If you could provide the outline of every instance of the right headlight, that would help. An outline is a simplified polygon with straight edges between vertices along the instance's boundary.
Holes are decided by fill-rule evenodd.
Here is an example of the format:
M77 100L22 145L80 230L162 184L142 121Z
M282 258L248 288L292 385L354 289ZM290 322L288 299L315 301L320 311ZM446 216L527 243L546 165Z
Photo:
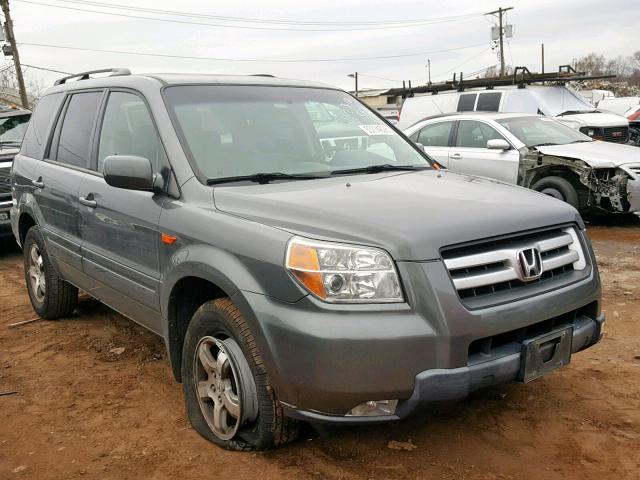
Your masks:
M305 289L324 301L335 303L386 303L403 301L398 275L391 257L385 251L376 248L310 240L295 237L289 241L286 257L286 267Z

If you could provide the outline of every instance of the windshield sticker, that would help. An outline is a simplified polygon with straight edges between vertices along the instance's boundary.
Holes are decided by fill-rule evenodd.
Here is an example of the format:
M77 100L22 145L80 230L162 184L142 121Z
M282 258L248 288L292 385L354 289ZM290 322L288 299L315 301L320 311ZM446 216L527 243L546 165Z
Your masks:
M392 129L387 126L383 124L376 125L359 125L359 128L363 130L366 134L370 136L385 135L393 135L394 133Z

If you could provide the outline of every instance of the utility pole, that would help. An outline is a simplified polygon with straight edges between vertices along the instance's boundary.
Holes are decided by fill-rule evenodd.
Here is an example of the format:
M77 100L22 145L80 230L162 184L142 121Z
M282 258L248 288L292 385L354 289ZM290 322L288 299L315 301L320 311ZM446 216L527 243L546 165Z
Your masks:
M0 0L0 4L5 18L5 22L6 36L12 50L12 54L14 61L22 106L25 109L29 108L28 100L24 80L22 73L18 50L13 30L13 25L9 9L9 0Z
M353 74L346 75L350 78L354 78L355 80L355 96L358 97L358 72L356 72Z
M431 85L431 76L430 63L430 59L427 59L428 78L428 85Z
M545 72L545 62L544 55L545 57L544 48L544 43L542 43L541 46L541 73L544 74Z
M498 15L499 23L499 39L500 61L501 66L500 71L500 76L504 76L505 72L504 47L504 32L503 15L508 11L513 9L513 7L508 7L506 8L500 8L497 10L487 13L487 15Z

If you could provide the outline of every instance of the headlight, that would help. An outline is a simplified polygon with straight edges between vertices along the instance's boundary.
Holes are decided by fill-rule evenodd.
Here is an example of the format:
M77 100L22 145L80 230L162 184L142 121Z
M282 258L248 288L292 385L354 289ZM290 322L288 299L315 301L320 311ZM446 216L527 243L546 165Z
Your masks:
M390 256L381 249L328 242L313 241L295 237L289 241L286 258L286 267L299 282L310 292L325 301L335 303L363 303L402 302L403 298L396 269Z

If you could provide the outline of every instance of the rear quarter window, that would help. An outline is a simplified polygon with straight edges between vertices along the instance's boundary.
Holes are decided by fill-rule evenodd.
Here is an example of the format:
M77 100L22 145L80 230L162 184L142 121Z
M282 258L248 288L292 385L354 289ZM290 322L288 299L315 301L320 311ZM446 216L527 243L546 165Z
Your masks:
M458 101L457 110L458 112L467 111L473 111L475 105L477 94L473 93L474 94L461 94Z
M476 111L489 111L498 112L500 103L501 96L501 92L490 92L488 93L483 93L479 94L479 95L476 107Z
M32 115L22 143L21 154L39 160L43 159L47 139L63 98L64 93L57 93L42 97L38 103Z

